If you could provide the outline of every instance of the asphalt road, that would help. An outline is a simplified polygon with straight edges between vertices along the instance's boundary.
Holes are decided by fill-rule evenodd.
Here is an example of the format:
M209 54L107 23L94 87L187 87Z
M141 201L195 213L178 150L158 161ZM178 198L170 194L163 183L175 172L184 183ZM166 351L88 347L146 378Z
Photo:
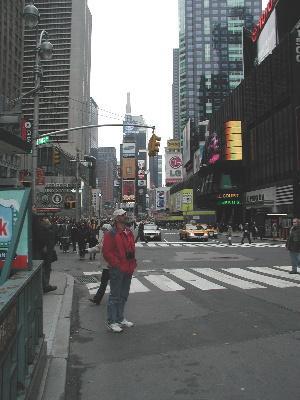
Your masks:
M288 254L280 243L267 243L242 247L236 243L230 247L213 241L206 245L195 243L178 243L178 237L171 232L164 232L162 243L138 244L137 253L139 267L134 276L132 289L127 306L127 318L135 322L135 326L118 335L108 331L105 326L107 294L99 307L93 305L87 300L96 289L99 270L97 261L79 261L78 256L72 253L60 256L55 268L70 273L76 277L66 393L66 400L141 400L272 400L295 399L300 397L299 365L300 361L300 276L290 276L287 271L290 264Z

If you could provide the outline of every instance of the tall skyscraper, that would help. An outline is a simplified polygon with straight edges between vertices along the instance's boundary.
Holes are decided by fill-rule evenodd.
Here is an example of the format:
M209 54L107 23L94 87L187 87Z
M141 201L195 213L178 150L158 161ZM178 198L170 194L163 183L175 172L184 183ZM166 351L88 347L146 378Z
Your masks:
M52 59L48 61L43 61L43 71L42 84L43 90L40 94L40 103L39 130L40 134L67 128L88 125L90 110L90 81L92 17L87 4L87 0L35 0L35 4L40 13L39 29L46 29L50 41L54 46ZM25 34L23 86L24 93L34 87L34 66L36 39L36 34L35 30L26 29ZM68 153L75 155L78 147L83 155L89 146L89 136L85 130L58 134L54 141L60 143L61 148ZM30 122L33 118L33 98L26 98L23 102L23 112Z
M177 49L179 48L173 49L173 73L172 96L172 100L173 122L173 138L175 139L179 139L180 137L180 111L179 88L179 49Z
M229 92L237 86L244 77L243 54L243 28L251 30L254 24L260 17L262 6L262 0L179 0L179 53L180 75L180 118L181 132L189 119L197 127L199 122L208 119L213 111L219 108L222 102Z
M108 204L113 205L114 201L114 182L117 176L117 166L116 149L113 147L100 147L97 149L92 149L91 153L96 159L96 179L98 182L98 186L101 190L103 207L107 206Z
M150 184L150 188L154 188L162 187L162 155L156 155L158 156L151 157L149 160Z
M89 118L90 116L89 123L91 125L97 125L98 123L98 113L99 109L97 104L93 98L91 96L90 101L90 109ZM98 128L92 128L90 129L89 138L89 149L96 148L98 148Z
M16 0L14 1L1 1L0 4L0 112L6 108L8 102L13 100L19 97L21 93L22 83L23 51L23 14L24 0Z

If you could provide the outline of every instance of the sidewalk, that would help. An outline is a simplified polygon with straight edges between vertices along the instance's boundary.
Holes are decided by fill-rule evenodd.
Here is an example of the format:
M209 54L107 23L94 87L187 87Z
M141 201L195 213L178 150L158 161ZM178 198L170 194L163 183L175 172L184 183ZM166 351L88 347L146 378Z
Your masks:
M47 343L47 362L43 378L40 384L40 392L37 400L62 400L64 397L66 380L67 366L67 361L69 353L69 343L72 305L74 282L74 278L64 273L52 271L51 276L51 284L57 286L57 290L44 295L43 300L43 319L45 339Z

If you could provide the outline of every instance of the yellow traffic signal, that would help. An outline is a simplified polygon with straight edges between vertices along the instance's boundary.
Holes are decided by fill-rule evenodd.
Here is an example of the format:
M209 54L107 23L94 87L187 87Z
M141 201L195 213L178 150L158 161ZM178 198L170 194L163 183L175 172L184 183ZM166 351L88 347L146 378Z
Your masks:
M159 151L161 138L156 135L153 133L149 141L148 146L148 153L149 157L155 156L157 155Z
M55 166L59 164L60 164L60 152L57 148L53 148L52 157L54 167Z

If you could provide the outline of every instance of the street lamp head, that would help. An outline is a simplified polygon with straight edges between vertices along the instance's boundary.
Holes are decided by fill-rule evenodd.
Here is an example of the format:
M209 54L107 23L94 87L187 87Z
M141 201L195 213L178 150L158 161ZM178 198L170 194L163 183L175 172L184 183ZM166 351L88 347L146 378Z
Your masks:
M23 12L23 16L25 20L25 25L30 29L35 28L38 24L40 15L38 10L33 3L32 3L25 6Z
M53 52L53 45L47 40L43 42L42 41L40 48L40 55L43 60L49 60L52 58Z

